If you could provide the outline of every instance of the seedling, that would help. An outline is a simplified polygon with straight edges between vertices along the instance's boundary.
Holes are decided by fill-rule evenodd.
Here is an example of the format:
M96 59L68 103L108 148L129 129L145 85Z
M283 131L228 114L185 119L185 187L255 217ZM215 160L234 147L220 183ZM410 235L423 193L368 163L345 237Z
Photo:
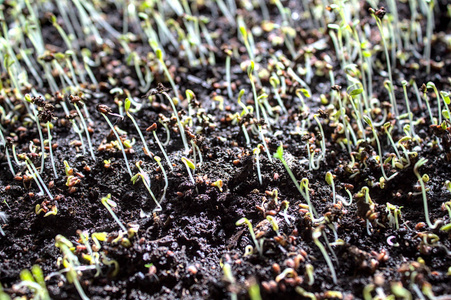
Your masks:
M387 42L385 38L384 31L382 24L382 20L386 13L385 8L381 7L380 9L376 10L369 8L369 11L375 20L380 33L381 39L383 46L386 60L388 76L389 76L388 87L391 102L393 108L393 112L396 116L400 115L397 107L396 98L394 92L393 82L390 59L388 51Z
M256 163L258 179L261 186L262 184L262 180L260 168L259 156L260 154L262 145L260 144L258 144L256 148L253 149L253 153L255 157Z
M117 207L117 203L112 200L111 199L111 194L109 194L105 197L103 197L101 198L101 202L106 208L118 225L119 225L123 232L127 232L127 230L125 226L122 223L114 212L112 208L113 208Z
M7 223L8 215L4 212L0 211L0 219L3 223ZM0 226L0 235L1 233L4 237L5 235L5 234L2 228L2 226Z
M135 164L139 171L139 173L138 173L133 176L132 175L131 181L135 184L137 180L141 177L146 188L157 206L154 210L155 211L161 211L162 209L161 205L160 205L150 187L150 178L146 172L141 168L141 166L143 162L139 161Z
M399 173L395 173L389 177L386 175L384 167L383 155L380 143L378 137L377 133L371 121L368 116L363 116L363 118L365 121L370 127L377 144L380 163L381 172L382 172L384 178L387 182L394 178Z
M293 182L298 190L304 198L305 200L306 196L305 193L302 189L300 185L292 172L283 156L283 145L281 142L276 153L274 153L273 157L280 160L284 166L290 177Z
M233 98L233 94L231 84L231 61L232 51L229 49L224 49L224 53L226 54L226 59L225 64L226 70L226 74L227 90L229 99L231 99Z
M100 112L107 122L111 129L115 135L118 143L123 154L128 173L129 173L130 177L133 177L128 161L123 144L123 143L117 131L107 116L107 114L110 115L119 116L121 119L122 117L116 114L112 113L112 109L107 106L102 104L98 104L100 105L97 105L97 111Z
M154 160L156 161L162 172L164 177L165 185L163 189L163 193L159 202L160 204L165 198L166 193L168 186L168 180L166 172L162 164L161 163L161 158L158 156L154 156Z
M172 108L176 118L180 134L185 148L185 152L188 153L189 151L189 147L187 141L184 127L181 122L179 116L178 112L175 105L174 100L168 95L167 90L161 83L159 83L155 91L154 89L150 94L152 95L161 94L165 96L168 100ZM179 101L178 97L176 97L177 102ZM176 89L175 92L177 93Z
M279 229L279 227L277 221L273 216L268 215L266 218L270 223L273 229L279 237L280 234Z
M327 172L325 177L325 181L326 181L328 185L332 187L333 200L333 204L336 204L336 196L334 180L334 176L331 172Z
M165 150L156 133L157 125L156 123L153 123L151 126L146 129L146 131L151 131L153 134L154 138L163 154L171 171L173 170L173 167L171 162ZM169 130L167 127L166 129L169 134ZM168 137L168 142L169 140L169 135Z
M168 79L172 88L173 88L175 95L178 100L179 97L179 92L177 87L164 61L164 56L161 49L157 49L156 52L156 56ZM177 114L177 112L174 108L174 113ZM172 99L169 98L171 103L172 103Z
M432 82L428 82L426 86L428 90L429 89L433 89L436 96L437 101L438 115L438 124L442 124L442 115L441 104L440 95L434 83ZM431 3L433 2L432 0ZM428 65L429 67L429 64ZM448 112L449 114L449 111Z
M196 167L195 166L193 162L189 159L185 157L182 157L181 160L184 164L185 165L189 176L191 181L193 184L194 185L196 184L193 176L191 170L193 170L194 171Z
M225 262L222 266L223 274L224 272L223 280L229 283L230 287L229 288L231 296L231 300L236 300L238 299L237 294L235 290L235 286L236 280L234 276L233 275L231 266L229 263Z
M263 256L263 244L264 240L263 239L257 240L255 233L253 229L252 223L246 218L242 218L236 222L236 226L240 226L247 225L248 228L251 235L251 237L260 256Z
M315 281L314 274L314 266L309 263L307 263L305 267L305 276L307 279L307 284L310 286L314 284L314 279Z
M329 256L325 248L321 243L319 239L321 235L321 227L318 227L313 230L312 234L312 238L315 244L320 250L329 267L329 269L331 273L334 284L337 284L337 279L334 267L332 261Z
M317 298L314 293L308 292L306 290L299 286L296 286L295 289L296 292L303 297L308 298L312 300L317 300Z
M393 205L387 202L386 205L386 212L388 213L389 223L391 227L397 230L399 229L399 219L401 219L401 211L402 207L399 207L395 205Z
M211 182L211 186L217 187L221 193L222 191L223 193L223 181L220 179L218 179L218 180L212 183Z
M136 121L132 115L130 113L130 108L131 102L129 98L126 98L125 100L124 107L126 115L131 119L140 137L142 142L145 149L146 155L150 156L151 154L150 150L148 149L147 144L139 127Z
M422 158L418 160L418 161L415 165L413 171L417 178L419 183L420 183L423 200L425 217L427 225L432 229L435 229L441 222L441 220L437 220L433 225L431 222L429 216L427 200L426 190L423 178L424 176L425 175L421 176L418 169L425 164L428 160L424 158Z
M60 249L63 254L62 263L64 267L66 272L66 277L69 283L73 283L75 286L82 300L89 300L89 299L84 292L79 279L78 268L80 265L77 256L74 255L71 250L73 248L73 244L62 235L57 235L55 239L55 246Z
M275 96L278 103L282 110L282 112L286 114L287 112L287 110L280 96L279 89L280 81L276 75L275 74L270 77L270 84L272 85Z
M20 272L20 276L21 282L13 286L13 290L18 291L25 287L32 291L33 299L45 300L49 300L51 299L48 293L45 282L43 272L39 265L33 265L30 272L29 270L25 269ZM0 295L0 299L4 299Z

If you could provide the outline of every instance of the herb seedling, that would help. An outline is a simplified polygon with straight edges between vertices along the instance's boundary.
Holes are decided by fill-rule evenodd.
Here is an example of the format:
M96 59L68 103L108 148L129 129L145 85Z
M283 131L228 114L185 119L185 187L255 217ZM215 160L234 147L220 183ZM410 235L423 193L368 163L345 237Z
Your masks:
M113 218L120 227L121 228L123 232L127 232L127 230L125 226L122 223L114 212L112 208L114 208L118 205L112 200L111 199L111 194L109 194L105 197L103 197L101 198L101 202L112 216Z
M149 193L157 206L154 210L155 211L162 211L162 208L160 204L157 200L155 196L150 187L150 178L148 174L141 168L141 166L143 162L139 161L135 164L139 171L139 173L135 174L131 179L132 183L135 184L137 180L141 177L146 188Z
M248 228L251 235L251 237L254 243L258 253L261 255L259 256L263 256L263 244L264 240L263 239L259 240L258 241L256 237L253 228L252 223L246 218L242 218L236 222L236 226L240 226L247 225Z
M330 186L332 187L333 200L333 204L336 204L336 194L335 189L334 176L331 172L327 172L325 178L326 183Z
M261 175L260 166L259 158L261 150L262 145L260 144L258 144L256 148L253 149L253 153L255 157L256 163L258 179L261 186L262 184L262 179Z
M129 98L126 98L125 100L124 107L126 115L131 119L139 135L144 146L145 152L146 155L150 156L151 154L150 150L148 148L147 144L139 127L135 119L130 113L130 108L131 102Z
M101 104L97 105L97 111L100 112L107 122L111 129L115 135L118 143L123 154L128 173L129 173L130 177L133 177L128 161L123 144L123 143L117 131L107 116L107 114L110 115L117 116L122 118L122 117L113 113L112 112L111 108L110 108L106 105Z
M150 92L151 95L161 94L165 96L168 100L171 105L172 108L175 116L177 120L178 128L185 148L185 152L188 153L189 151L189 147L188 145L184 127L181 121L173 99L168 95L167 90L163 85L163 84L159 83L156 89ZM178 102L178 96L174 99Z
M154 138L163 154L171 171L173 170L173 167L171 162L165 150L156 133L157 125L156 123L153 123L151 126L146 129L146 131L151 131L153 134ZM167 131L169 132L168 128Z
M376 10L369 8L369 11L375 20L380 33L381 39L383 46L386 60L388 76L389 76L388 87L389 92L392 103L393 108L393 112L396 116L400 115L397 107L396 98L394 94L393 80L392 76L391 65L390 59L388 51L387 42L384 34L384 30L382 26L382 20L386 13L385 8L381 7L380 9Z
M65 268L64 271L67 272L66 275L67 281L74 284L82 300L89 300L89 299L84 292L79 279L78 269L80 266L77 256L72 253L71 249L73 248L73 244L62 235L57 235L55 239L55 246L60 249L63 254L62 263Z
M8 215L4 212L0 211L0 220L5 223L7 223ZM0 235L1 233L4 237L5 235L5 234L2 228L2 226L0 226Z
M193 176L191 170L193 170L194 171L196 167L195 166L193 162L189 159L185 157L182 157L181 160L184 164L185 165L189 176L191 181L193 184L194 185L196 184Z
M363 116L364 121L370 126L372 132L377 144L379 157L379 160L381 171L385 180L387 182L394 178L399 173L395 173L389 177L386 175L384 167L383 155L379 139L376 131L372 123L372 122L368 116Z
M20 272L20 276L21 282L13 286L13 290L17 291L25 287L32 291L33 299L42 300L49 300L51 299L47 290L44 277L43 272L39 265L33 265L30 272L29 270L25 269ZM0 295L0 299L4 299Z
M325 259L331 273L334 284L337 284L337 279L334 267L332 261L329 256L325 248L321 243L319 239L321 235L321 227L318 227L313 230L312 234L312 238L315 244L320 250L324 258Z
M421 189L423 200L425 217L427 225L432 229L435 229L441 222L442 221L438 220L433 224L431 222L429 216L428 206L427 199L425 184L424 183L426 178L424 177L426 174L422 176L420 174L418 169L425 164L428 160L424 158L420 158L414 167L414 173L418 180L421 186Z

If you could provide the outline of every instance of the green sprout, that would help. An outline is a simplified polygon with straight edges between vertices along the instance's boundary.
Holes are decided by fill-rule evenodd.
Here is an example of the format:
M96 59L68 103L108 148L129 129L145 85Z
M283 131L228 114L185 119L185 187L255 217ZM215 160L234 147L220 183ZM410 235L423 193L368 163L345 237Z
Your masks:
M372 132L377 144L379 157L380 163L380 167L384 178L387 182L394 178L399 173L395 173L389 177L386 175L384 167L383 155L379 139L378 140L378 135L372 123L372 122L368 116L363 116L364 121L370 126Z
M260 166L259 158L261 150L262 145L260 144L258 144L256 148L253 149L253 153L255 156L257 171L258 179L261 186L262 184L262 180Z
M401 209L404 207L399 207L395 205L393 205L388 202L386 204L386 210L389 215L388 214L389 222L390 226L395 229L398 230L399 228L399 219L401 219Z
M133 175L131 171L125 151L123 143L117 131L109 119L107 115L112 115L119 116L111 112L113 111L106 105L99 104L97 107L97 111L101 113L101 114L105 119L113 132L116 138L122 152L128 172L131 178Z
M263 239L259 240L257 240L252 224L247 218L242 218L236 222L236 226L240 226L247 225L248 228L251 235L251 237L254 243L258 253L261 255L259 256L263 256L263 244L264 240Z
M225 262L226 263L222 264L222 268L224 276L223 275L223 280L229 283L230 287L229 288L231 299L232 300L236 300L238 299L237 294L235 290L236 279L235 278L233 275L231 266L229 263Z
M326 183L330 186L332 187L333 200L333 204L336 204L336 196L334 180L334 176L331 172L327 172L325 178Z
M438 220L433 224L431 222L429 216L428 206L427 199L426 190L423 178L424 176L425 175L421 176L418 169L425 164L428 160L424 158L422 158L418 160L418 161L415 165L413 170L421 186L421 189L423 200L425 217L427 225L432 229L435 229L441 222L442 221Z
M181 160L184 164L186 168L191 181L193 184L194 185L196 184L193 176L191 170L193 170L193 172L196 168L193 162L189 159L185 157L182 157Z
M375 20L380 33L381 39L383 46L386 60L388 76L389 76L388 87L391 103L393 107L393 112L396 116L400 115L397 107L396 98L394 94L393 81L392 75L391 64L389 55L388 51L387 42L384 34L384 30L382 26L382 19L386 13L385 9L382 7L376 11L376 10L369 8L370 13Z
M66 278L68 282L74 284L82 300L89 300L89 299L84 292L79 279L79 275L78 271L80 264L76 255L72 253L73 244L62 235L57 235L55 239L55 246L63 253L62 264L65 269L62 271L66 272Z
M154 201L157 207L153 210L156 211L162 211L162 208L151 189L150 184L151 186L150 178L148 174L141 168L141 166L143 162L139 161L135 164L139 171L139 172L133 176L132 176L131 180L134 185L138 179L142 178L144 184L147 190Z
M280 160L282 164L283 164L291 179L295 185L298 190L305 199L306 197L305 193L302 189L296 178L293 173L289 167L287 162L286 161L283 156L283 145L281 142L276 153L274 153L273 157Z
M296 292L303 297L308 298L312 300L317 300L317 298L314 293L308 292L306 290L299 286L296 286L295 289Z
M13 286L13 290L19 290L25 287L32 291L33 299L40 300L49 300L51 299L47 290L44 278L43 272L39 265L33 265L30 272L29 270L25 269L20 272L20 276L21 282Z
M101 202L106 208L118 225L119 225L123 232L127 232L127 230L125 226L122 223L114 212L112 208L113 208L117 207L117 203L112 200L111 199L111 194L109 194L105 197L103 197L101 198Z
M162 171L165 183L165 185L163 189L163 193L159 202L160 204L165 198L166 193L168 186L168 181L167 174L162 164L161 163L161 158L158 156L154 156L154 159L157 163L161 170Z
M305 267L305 275L307 279L307 283L310 287L311 286L314 284L315 277L314 276L314 266L309 263L307 263Z
M321 227L318 227L313 230L312 234L312 238L315 244L320 250L330 270L334 284L337 284L337 279L334 267L332 261L329 256L325 248L321 243L319 239L321 235Z
M5 223L7 223L8 215L4 212L0 211L0 220ZM5 234L2 228L2 226L0 226L0 234L4 236L5 236Z
M131 119L140 137L145 149L145 154L150 156L151 154L150 150L148 149L147 144L139 127L135 119L130 113L129 111L130 111L131 102L129 98L126 98L125 100L124 107L126 115Z
M286 114L287 112L287 110L280 96L279 89L280 81L276 74L273 74L270 78L270 83L273 88L275 95L277 101L282 110L282 112Z
M165 150L156 133L157 125L156 123L153 123L151 126L146 129L146 131L151 131L153 134L154 138L163 154L171 171L173 170L173 167L171 162ZM170 129L166 128L168 134L169 134L169 130ZM168 142L169 140L169 135L168 137Z
M438 124L442 124L442 115L441 104L440 95L434 83L432 82L428 82L426 86L428 90L429 89L433 89L436 96L437 101L438 115ZM448 113L449 115L449 110ZM433 2L432 0L431 2Z
M252 278L249 280L250 282L248 289L249 298L252 300L262 300L260 292L260 288L258 284L255 279L256 278Z
M276 232L277 236L279 236L280 235L279 228L277 221L273 216L268 215L266 218L268 220L272 227L275 232Z

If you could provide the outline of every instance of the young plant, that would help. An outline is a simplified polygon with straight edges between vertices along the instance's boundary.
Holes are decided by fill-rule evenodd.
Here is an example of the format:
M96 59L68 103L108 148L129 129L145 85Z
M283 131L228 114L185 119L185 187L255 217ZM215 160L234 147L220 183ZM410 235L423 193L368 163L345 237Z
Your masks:
M173 170L173 167L171 162L165 150L156 133L157 125L158 124L154 123L145 130L147 131L151 131L153 134L154 138L163 154L171 171Z
M4 212L0 211L0 220L5 223L7 223L8 215ZM0 234L4 236L5 236L5 234L2 228L2 226L0 226Z
M105 197L103 197L101 198L101 202L112 216L113 218L120 227L121 228L123 232L127 232L127 230L126 228L114 212L112 208L114 208L118 205L112 200L111 199L111 194L109 194Z
M398 230L399 228L399 221L401 218L401 209L404 207L399 207L395 205L393 205L388 202L386 204L386 211L388 214L389 224L393 229Z
M90 300L84 292L79 280L79 276L78 269L80 265L78 258L75 254L72 253L71 249L74 247L72 243L63 236L58 234L55 239L55 246L60 249L63 254L62 263L65 269L66 273L66 278L68 282L74 284L82 300Z
M242 218L236 222L236 226L240 226L247 225L248 228L251 235L251 237L254 243L258 253L261 255L259 256L263 256L263 244L264 240L263 239L259 240L258 241L256 237L253 228L252 223L246 218Z
M170 83L170 84L174 91L176 99L179 99L179 92L177 87L164 61L164 59L163 54L161 49L157 49L156 52L156 56L168 79ZM177 116L177 112L174 108L174 112ZM169 98L172 105L172 100L169 96L168 98Z
M150 187L150 178L146 172L141 168L141 166L143 162L139 161L135 164L139 171L139 173L138 173L133 176L132 175L131 181L135 184L137 180L141 177L146 188L157 206L154 210L155 211L162 211L162 208L155 196Z
M326 183L330 186L332 187L333 200L333 204L336 204L336 194L335 189L334 176L331 172L327 172L325 178Z
M161 163L161 158L158 156L154 156L154 159L157 163L161 170L162 171L165 183L165 185L163 189L163 193L159 202L160 204L165 198L166 193L168 186L168 180L166 172L162 164Z
M100 112L107 122L111 129L115 135L118 143L123 154L128 173L129 173L130 177L133 177L128 161L122 141L117 131L109 119L107 115L119 116L113 113L112 112L111 108L106 105L101 104L97 105L97 111ZM120 115L119 117L123 118L121 116Z
M376 141L378 149L379 159L379 160L381 171L385 180L387 182L394 178L399 173L395 173L389 177L387 176L385 172L384 165L383 155L379 139L378 140L378 135L372 123L372 122L368 116L363 116L364 121L369 125L373 134L373 136Z
M226 55L226 62L225 60L226 68L226 74L227 90L228 96L230 100L233 98L233 94L231 84L231 62L232 50L227 48L223 50Z
M259 158L262 146L261 144L258 144L256 148L253 149L253 153L255 157L256 163L258 179L261 186L262 184L262 179L261 175Z
M192 174L191 170L195 171L195 167L196 168L193 162L189 159L185 157L182 157L181 160L184 164L186 168L191 181L194 184L192 185L196 185L194 178Z
M334 284L337 284L337 279L334 267L332 261L327 252L325 247L323 246L319 240L319 239L321 235L321 227L318 227L313 230L312 234L312 238L315 244L320 250L324 258L325 259L331 273Z
M270 84L272 85L275 96L278 103L282 110L282 112L286 114L287 112L287 110L280 96L279 89L280 81L276 75L275 74L270 77Z
M147 144L139 127L135 119L130 113L129 111L130 111L131 102L129 98L126 98L125 100L124 107L126 115L131 119L139 135L144 146L145 152L146 155L150 156L151 154L150 150L148 149Z
M234 276L233 275L231 265L227 262L226 262L222 265L223 275L224 273L223 280L225 281L230 285L228 289L229 289L231 300L238 300L237 293L235 290L236 289L235 284L236 284L236 280Z
M283 145L281 142L276 153L274 153L273 157L280 160L284 166L290 177L293 182L298 190L304 198L304 199L307 197L305 193L302 189L296 178L293 173L289 167L287 162L286 161L283 156Z
M381 7L380 9L376 10L369 8L370 13L375 20L380 33L381 39L383 46L386 60L388 76L389 76L388 87L391 103L393 107L393 112L396 116L400 115L397 107L396 98L394 92L393 81L391 67L390 57L388 51L387 42L385 38L384 31L382 24L382 20L386 13L385 8Z
M172 108L175 116L176 117L179 130L185 149L185 153L189 153L189 147L187 141L185 130L184 126L180 120L178 112L175 105L174 100L168 95L167 90L161 83L159 83L156 89L151 91L149 95L154 95L161 94L165 96L168 100L171 105ZM174 99L178 102L179 98L177 97Z
M49 300L51 299L47 290L44 277L43 272L39 265L33 265L30 272L29 270L25 269L20 272L20 276L21 282L13 286L13 290L17 291L25 287L32 291L33 299L40 300Z
M438 219L433 225L431 221L430 222L428 207L426 191L425 184L424 185L425 179L427 182L428 177L426 174L422 175L421 176L418 169L425 164L428 160L424 158L420 158L414 167L414 173L417 178L419 183L420 183L423 200L425 217L427 225L432 229L434 229L442 222Z

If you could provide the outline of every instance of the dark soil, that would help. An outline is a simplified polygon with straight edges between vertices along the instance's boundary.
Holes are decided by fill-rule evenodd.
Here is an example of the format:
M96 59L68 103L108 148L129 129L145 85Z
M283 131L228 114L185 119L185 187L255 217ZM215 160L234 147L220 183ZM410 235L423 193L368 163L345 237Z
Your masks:
M90 299L209 299L248 298L256 283L263 299L287 299L309 297L359 299L392 295L402 298L398 283L414 298L451 297L451 249L450 232L439 228L451 222L446 206L451 196L444 183L451 178L451 123L446 121L443 126L432 125L424 97L419 104L412 84L407 89L418 142L406 142L408 150L418 154L410 156L410 165L400 168L386 161L385 173L399 173L381 188L379 180L382 176L377 145L369 126L363 122L365 139L351 146L355 160L354 166L341 133L332 117L338 106L325 63L330 63L342 96L350 85L330 37L322 22L339 23L339 17L333 12L316 19L306 18L303 2L313 9L322 1L281 1L296 16L291 25L296 31L294 42L299 57L292 58L279 29L258 32L263 20L261 9L247 10L239 0L237 14L243 16L248 29L253 29L256 52L256 72L275 70L274 57L286 56L287 66L304 68L306 45L325 43L312 54L312 67L315 73L308 85L312 95L305 99L308 109L303 108L295 90L301 87L287 71L280 72L287 80L286 93L281 95L288 112L277 117L265 134L271 158L283 142L285 159L297 180L308 178L310 201L324 221L316 222L305 206L307 202L297 189L282 163L273 157L271 162L263 146L259 158L262 181L260 185L253 150L262 142L253 125L246 124L251 143L248 147L240 124L232 121L232 114L243 112L236 99L241 88L247 90L241 101L254 108L252 89L243 62L249 63L249 57L236 26L228 22L215 1L189 1L194 15L209 17L206 29L213 35L215 64L191 66L183 51L164 43L165 61L181 93L177 107L180 117L185 120L189 110L184 90L190 89L196 94L192 127L188 122L184 132L201 150L203 164L197 163L193 185L181 156L193 159L193 151L186 153L168 98L142 89L133 61L129 63L123 43L92 17L104 41L98 45L90 32L76 39L81 48L90 48L95 66L91 67L98 85L87 75L79 87L89 115L88 122L95 158L83 153L79 137L66 117L61 100L76 114L67 90L55 70L55 82L61 90L62 100L52 91L42 65L35 64L45 85L41 87L21 59L21 64L28 74L28 81L21 82L23 95L47 95L45 103L54 105L51 131L57 179L54 175L48 149L44 168L40 174L54 199L41 192L25 166L12 162L16 175L12 175L6 159L6 149L12 158L12 144L1 146L0 209L9 216L6 222L0 221L5 235L0 235L0 281L5 293L12 297L33 297L33 290L17 288L21 271L38 264L46 277L45 284L52 299L80 299L74 284L53 273L65 269L58 258L64 256L55 245L55 237L60 234L71 241L81 266L89 266L88 253L77 232L81 230L87 234L105 232L108 236L97 251L100 256L118 262L119 270L100 259L100 275L93 269L80 269L78 278L85 293ZM97 108L99 104L108 105L115 114L119 113L118 101L125 101L126 95L116 96L109 92L118 86L143 105L139 111L132 112L153 154L160 156L168 178L167 192L158 212L141 178L133 185L123 155L118 146L107 147L117 139ZM439 91L451 91L450 5L445 1L435 1L435 25L431 55L433 62L430 74L426 73L423 42L418 45L419 58L406 49L406 62L392 66L396 98L400 115L407 113L401 81L414 79L418 87L432 80ZM5 138L10 137L18 154L27 154L40 171L42 150L37 125L28 115L23 97L16 97L8 72L2 63L1 129ZM163 172L154 159L147 155L131 118L110 115L109 119L123 131L123 139L136 143L126 151L132 174L140 172L135 163L142 161L141 168L148 174L156 199L161 200L165 184ZM361 1L360 24L370 32L373 69L373 98L390 103L389 96L384 86L386 61L378 29L365 1ZM38 17L45 47L49 52L63 52L68 49L49 18L52 12L67 32L68 27L54 1L43 5L31 0ZM130 18L129 31L137 36L126 44L143 59L152 73L152 90L162 82L167 89L171 87L140 25ZM121 5L105 2L95 7L117 34L123 31L123 10ZM414 166L421 157L428 160L418 171L430 177L426 184L430 220L441 222L435 229L426 224L421 187L414 172ZM170 141L165 148L173 165L171 171L148 127L157 122L157 135L162 142L167 141L166 130L158 121L160 114L169 119ZM313 115L319 112L324 135L326 151L317 171L309 168L307 142L317 158L321 152L321 133ZM139 227L136 234L124 233L100 200L109 194L118 206L113 209L126 228ZM224 45L234 49L231 65L234 99L229 99L227 92ZM3 2L4 25L11 29L17 25L15 0ZM279 105L267 75L261 73L256 93L267 92L271 107ZM388 120L395 124L392 134L395 143L405 135L403 128L409 118L397 119L388 107ZM319 239L332 259L337 279L334 284L330 268L311 235L319 229L322 235ZM395 152L381 126L376 126L385 160ZM236 222L244 217L249 219L262 246L262 254L258 253L247 226L237 226ZM402 208L398 230L390 225L387 202ZM410 25L411 10L408 3L398 2L399 19ZM272 23L281 25L283 20L276 5L267 3ZM165 20L172 19L186 31L182 16L165 7ZM63 160L68 162L79 182L69 188ZM338 203L333 204L332 190L325 180L326 172L333 173ZM429 102L434 118L439 116L435 92L428 89ZM35 214L36 204L57 208L56 215ZM355 131L359 130L354 112L348 100L346 112ZM73 18L80 20L79 10L71 3L63 1ZM23 43L16 43L15 50L35 47L26 36ZM368 187L373 208L359 194L363 187ZM426 37L426 16L419 15L418 23ZM266 216L273 216L279 227L276 234ZM382 119L381 110L372 112L373 123ZM31 18L29 8L21 3L23 17ZM346 207L341 200L350 201L346 188L353 194L353 203ZM233 278L224 276L223 265L230 266ZM247 245L253 245L253 253L244 256ZM282 37L282 44L271 45L276 36ZM47 140L47 128L41 118L43 134ZM281 279L280 274L292 268L293 272ZM278 202L270 195L276 188L278 192ZM222 96L224 109L219 108L218 96ZM307 274L311 265L314 271L312 280ZM30 153L30 141L36 146L35 153ZM223 181L222 190L211 184ZM305 134L298 134L305 120ZM353 61L360 68L361 61L356 56ZM9 108L6 96L17 109ZM76 50L79 61L83 61L81 52ZM283 201L289 201L285 214ZM73 79L67 66L64 71ZM174 38L178 33L170 26ZM203 34L202 43L209 47ZM322 95L329 103L320 102Z

